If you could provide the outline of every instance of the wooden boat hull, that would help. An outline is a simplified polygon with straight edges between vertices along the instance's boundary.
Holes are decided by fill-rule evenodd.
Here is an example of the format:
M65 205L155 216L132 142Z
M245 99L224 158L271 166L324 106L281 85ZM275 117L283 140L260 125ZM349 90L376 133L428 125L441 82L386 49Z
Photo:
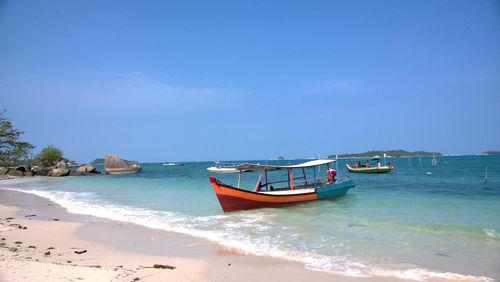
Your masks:
M385 166L377 167L360 167L358 168L347 165L347 168L349 172L358 173L387 173L392 171L393 169L394 171L394 167Z
M224 212L271 207L277 207L316 200L337 198L346 194L348 190L355 186L352 180L337 182L325 187L306 189L298 189L293 192L279 194L271 192L254 192L233 187L223 184L214 177L209 177L210 181L222 208Z

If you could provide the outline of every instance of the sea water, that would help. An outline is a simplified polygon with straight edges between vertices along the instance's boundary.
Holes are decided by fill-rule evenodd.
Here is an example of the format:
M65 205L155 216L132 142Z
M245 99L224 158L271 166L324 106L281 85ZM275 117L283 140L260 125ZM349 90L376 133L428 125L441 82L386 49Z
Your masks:
M338 160L338 177L349 176L357 185L342 198L312 202L287 207L223 213L208 180L209 174L206 170L213 162L191 162L181 166L164 166L160 163L142 164L143 170L140 174L121 176L106 175L91 177L35 178L30 181L0 183L0 187L31 193L47 198L61 205L71 212L130 222L149 227L196 236L254 255L278 257L303 263L305 268L348 276L397 277L422 281L440 279L462 279L476 281L500 280L500 156L455 156L437 158L437 165L432 165L432 158L390 158L396 171L386 174L349 174L345 167L347 160ZM256 173L244 173L241 187L254 188L257 178ZM256 160L251 163L283 165L300 163L304 160L270 161ZM215 175L226 183L236 185L237 175ZM323 170L314 172L320 177L327 172ZM487 180L484 173L487 167L488 173Z

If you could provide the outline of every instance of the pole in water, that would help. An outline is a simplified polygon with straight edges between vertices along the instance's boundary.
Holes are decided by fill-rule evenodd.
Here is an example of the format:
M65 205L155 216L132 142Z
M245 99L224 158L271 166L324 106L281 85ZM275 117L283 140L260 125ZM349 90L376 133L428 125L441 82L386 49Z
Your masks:
M489 182L488 181L488 168L486 165L485 170L485 183Z

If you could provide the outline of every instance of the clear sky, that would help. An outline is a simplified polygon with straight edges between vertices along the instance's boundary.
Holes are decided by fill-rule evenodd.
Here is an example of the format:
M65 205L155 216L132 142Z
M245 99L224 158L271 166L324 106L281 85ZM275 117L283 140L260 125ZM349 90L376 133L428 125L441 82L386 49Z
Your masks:
M125 158L143 161L239 159L302 158L375 150L394 149L439 151L445 154L474 154L489 150L500 150L500 1L475 0L425 1L237 1L10 1L0 0L0 108L4 109L17 127L25 131L24 138L37 146L36 153L49 143L61 148L67 157L83 162L114 153Z

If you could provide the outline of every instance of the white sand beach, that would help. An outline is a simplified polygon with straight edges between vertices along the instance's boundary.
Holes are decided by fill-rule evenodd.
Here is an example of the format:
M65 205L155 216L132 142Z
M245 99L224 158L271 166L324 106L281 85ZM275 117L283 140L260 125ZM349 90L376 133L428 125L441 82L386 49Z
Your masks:
M372 278L354 278L339 276L327 273L307 270L302 264L279 259L249 255L214 244L209 241L175 233L145 228L129 223L112 221L94 217L69 214L61 207L41 197L14 191L0 189L0 281L266 281L272 276L274 280L285 281L335 281L376 280Z

